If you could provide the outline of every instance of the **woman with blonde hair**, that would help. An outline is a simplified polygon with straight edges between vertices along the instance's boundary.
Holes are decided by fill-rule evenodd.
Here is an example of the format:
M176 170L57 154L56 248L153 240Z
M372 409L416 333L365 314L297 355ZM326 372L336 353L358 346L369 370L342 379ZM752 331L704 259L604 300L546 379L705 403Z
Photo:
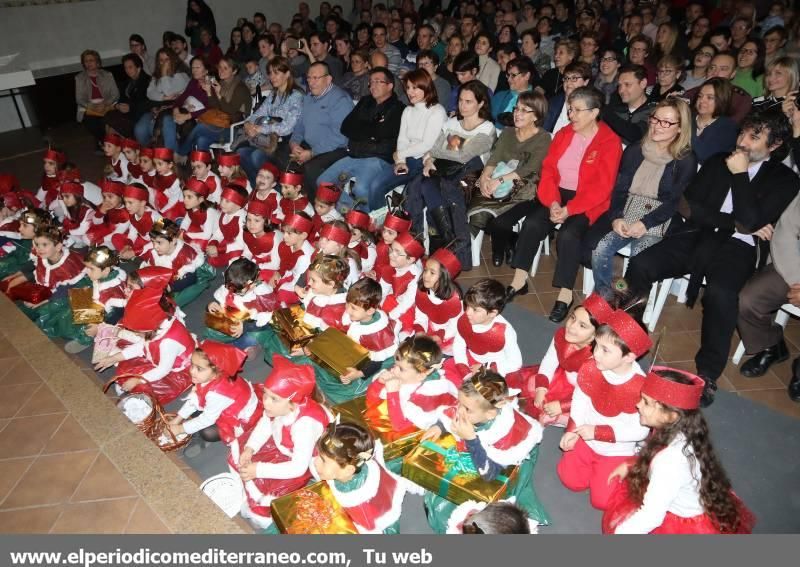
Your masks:
M642 140L627 147L623 154L615 186L612 192L610 209L591 227L584 242L585 256L590 252L596 291L602 295L610 295L613 276L613 257L621 249L630 243L632 257L660 240L664 235L677 208L681 195L697 170L697 162L691 148L691 114L688 104L681 99L671 97L657 104L649 119L649 128Z
M765 96L754 98L752 106L754 110L779 109L784 100L792 93L796 92L800 85L800 70L797 62L793 57L784 56L776 59L768 65L764 79L765 91Z

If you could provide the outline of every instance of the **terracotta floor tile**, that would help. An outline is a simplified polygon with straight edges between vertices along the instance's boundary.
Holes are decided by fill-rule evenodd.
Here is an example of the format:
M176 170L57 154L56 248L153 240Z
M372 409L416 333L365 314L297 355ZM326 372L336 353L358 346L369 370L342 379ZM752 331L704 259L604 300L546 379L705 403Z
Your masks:
M51 529L51 533L93 533L120 534L124 532L138 499L135 497L97 502L81 503L65 505L63 512Z
M64 420L66 414L50 414L46 415L13 419L0 433L0 458L20 457L38 455Z
M57 398L46 384L42 384L41 388L35 392L33 396L28 400L18 412L17 417L47 414L52 413L62 412L66 411L61 401Z
M19 354L18 352L8 340L4 338L0 338L0 358L6 358L18 356Z
M63 509L61 505L48 506L9 511L0 511L0 533L32 533L47 534L60 515Z
M2 379L15 364L20 360L22 360L20 356L13 356L5 358L0 358L0 383Z
M539 300L537 295L533 293L528 293L527 295L517 296L513 299L513 304L526 309L532 313L539 316L544 315L544 311Z
M699 332L677 332L673 333L667 332L662 342L659 353L659 359L667 362L695 360L694 358L699 346Z
M0 507L4 509L61 503L69 501L83 477L98 455L96 451L83 452L39 457L33 464L20 482Z
M49 441L43 450L43 454L71 452L97 448L96 444L71 414L64 421Z
M693 331L699 331L701 328L702 310L698 309L689 309L680 304L676 304L663 309L656 327L656 331L659 332L666 327L668 332Z
M781 363L776 363L771 366L769 371L779 379L783 385L788 386L793 376L793 367L794 361L797 357L792 355L788 360Z
M41 384L31 383L33 384L20 384L10 385L3 388L3 394L0 398L0 417L7 418L12 418L18 413L20 409L34 394L41 386Z
M800 418L800 403L794 402L789 398L785 388L778 390L757 390L740 392L739 395L760 403L764 404L774 410L794 418Z
M71 502L77 502L135 496L139 495L105 455L101 453L84 477L71 499Z
M739 370L740 366L734 365L730 359L723 373L729 380L735 389L740 392L750 390L761 390L782 389L786 386L771 371L759 378L749 378L742 376Z
M19 357L15 359L8 359L11 365L0 379L0 384L4 385L18 384L39 383L42 381L40 376L30 366L23 358Z
M5 428L8 423L10 423L11 419L7 418L0 418L0 433Z
M142 499L139 499L127 526L125 529L125 534L167 534L171 533L156 514Z
M33 458L25 458L21 459L0 460L0 502L2 502L28 469L35 459Z

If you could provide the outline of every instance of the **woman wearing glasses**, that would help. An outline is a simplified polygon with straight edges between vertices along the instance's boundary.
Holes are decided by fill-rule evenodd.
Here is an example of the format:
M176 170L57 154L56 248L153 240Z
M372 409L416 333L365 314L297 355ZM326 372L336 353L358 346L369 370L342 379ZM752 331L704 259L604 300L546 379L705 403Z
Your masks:
M679 80L683 72L683 59L674 55L667 55L658 60L657 71L657 81L655 85L648 96L649 100L656 103L660 102L673 93L681 93L684 91L683 87L679 84Z
M731 81L733 85L739 86L753 98L761 97L764 93L765 50L763 41L759 38L749 38L742 46L737 55L737 68L735 77Z
M509 89L495 93L492 97L492 112L496 127L500 129L504 126L509 126L513 125L513 118L510 114L516 103L518 96L523 93L532 89L530 82L533 70L533 65L529 60L522 58L515 58L508 62L506 75L508 80Z
M730 81L720 78L711 78L700 89L695 99L692 124L692 145L699 164L705 163L706 159L718 153L730 153L735 147L738 127L733 119L729 115L731 109L733 92Z
M717 53L716 48L708 42L704 42L696 49L692 58L692 66L680 84L685 91L688 91L702 85L706 79L711 61Z
M609 207L611 194L622 154L621 139L600 118L603 102L603 94L591 87L580 87L569 95L567 108L570 124L556 133L542 165L542 171L535 200L518 205L492 222L490 228L493 240L500 237L499 245L510 240L514 226L521 218L525 217L511 264L515 270L513 279L507 290L507 301L528 292L527 277L540 242L550 234L556 226L560 225L557 241L557 261L552 283L560 291L550 314L550 321L561 322L565 318L573 302L573 290L581 258L581 242L587 230Z
M785 56L777 59L768 65L765 78L765 95L754 99L752 106L753 110L779 109L784 99L797 92L800 82L800 73L797 62L791 57Z
M630 243L632 257L659 241L666 231L684 190L698 168L691 147L691 116L688 104L682 99L671 97L657 104L649 120L649 128L643 140L627 147L624 152L613 191L609 210L598 219L589 231L584 241L584 250L590 254L596 292L604 296L612 294L613 258L618 251Z
M621 65L622 56L613 49L606 49L602 54L600 59L599 70L594 82L594 87L604 94L605 98L605 104L610 104L613 96L617 94L618 84L618 72Z

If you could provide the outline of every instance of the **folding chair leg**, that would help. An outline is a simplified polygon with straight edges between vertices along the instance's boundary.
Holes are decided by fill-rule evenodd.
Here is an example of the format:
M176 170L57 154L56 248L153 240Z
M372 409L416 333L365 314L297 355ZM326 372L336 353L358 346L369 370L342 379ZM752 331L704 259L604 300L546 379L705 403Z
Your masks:
M674 279L675 278L667 278L661 282L655 305L648 325L648 331L653 332L658 322L659 318L670 292Z
M472 263L473 267L478 267L481 262L481 256L482 244L484 237L484 231L480 230L477 235L471 237L471 245Z
M584 267L583 272L583 280L582 291L585 297L591 294L594 288L595 284L593 277L593 271L589 268Z
M658 288L658 284L654 283L651 287L648 299L643 316L643 323L648 324L652 317L657 296Z
M732 358L732 362L736 365L738 365L745 353L745 347L743 341L739 340L738 344L734 354Z
M543 244L544 243L540 242L537 249L537 252L534 258L531 270L531 277L535 276L540 260L542 253L543 248ZM547 237L544 240L545 244L547 241Z

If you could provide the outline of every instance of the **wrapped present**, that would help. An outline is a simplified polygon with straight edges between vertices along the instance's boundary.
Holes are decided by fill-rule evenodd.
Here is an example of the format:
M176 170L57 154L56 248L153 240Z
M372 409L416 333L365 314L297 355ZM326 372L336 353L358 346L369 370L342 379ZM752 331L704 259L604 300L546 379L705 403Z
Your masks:
M93 300L93 288L73 288L68 290L68 296L72 312L73 323L77 325L99 324L103 322L105 317L105 312L104 307Z
M364 347L339 330L332 327L329 328L315 336L307 345L311 358L321 366L337 377L346 373L348 368L361 369L369 360L369 351Z
M303 322L303 317L305 312L302 306L298 305L294 305L287 308L282 308L275 311L272 318L272 324L281 340L290 351L296 348L305 346L315 335L316 331Z
M249 319L249 312L226 307L223 312L216 313L206 312L205 323L207 327L229 336L234 336L233 327Z
M403 460L401 475L429 491L457 504L472 500L486 503L503 499L510 485L514 482L518 472L518 466L508 467L495 480L487 481L482 479L475 468L470 455L457 449L455 437L446 434L438 442L423 441Z
M33 305L37 305L47 300L51 297L52 291L46 287L29 281L13 287L7 292L8 297L15 301L21 301L29 303Z
M330 488L326 482L321 481L271 501L271 516L277 528L284 534L357 534L358 532L354 524L343 508L335 499Z
M340 415L342 421L348 421L363 426L372 432L375 437L381 441L384 449L384 460L388 462L398 458L402 458L416 448L424 431L414 428L410 428L402 430L394 430L388 412L388 403L384 400L376 406L367 407L366 396L362 396L333 407L333 412Z

